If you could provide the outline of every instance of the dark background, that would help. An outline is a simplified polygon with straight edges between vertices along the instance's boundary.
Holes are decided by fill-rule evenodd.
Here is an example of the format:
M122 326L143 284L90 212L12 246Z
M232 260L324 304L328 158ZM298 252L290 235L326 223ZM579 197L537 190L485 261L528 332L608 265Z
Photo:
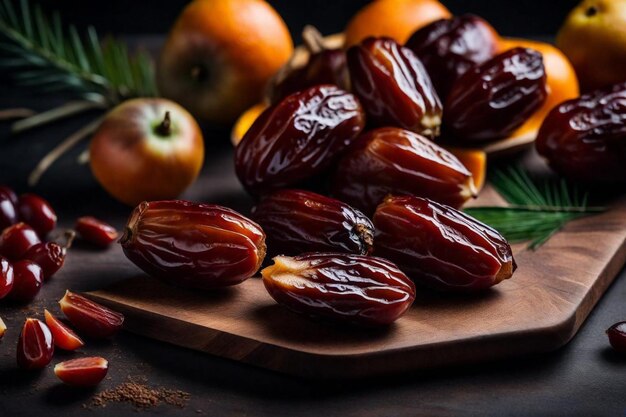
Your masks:
M184 0L108 0L99 2L70 0L43 0L39 2L48 10L58 9L71 21L81 26L92 24L99 30L121 34L128 33L163 33L167 31L181 10L189 2ZM577 4L578 0L445 0L441 1L455 14L471 12L487 19L501 33L506 36L537 35L554 35L568 12ZM315 24L325 34L341 32L354 12L370 1L364 0L275 0L270 2L285 19L292 33L298 34L306 23Z

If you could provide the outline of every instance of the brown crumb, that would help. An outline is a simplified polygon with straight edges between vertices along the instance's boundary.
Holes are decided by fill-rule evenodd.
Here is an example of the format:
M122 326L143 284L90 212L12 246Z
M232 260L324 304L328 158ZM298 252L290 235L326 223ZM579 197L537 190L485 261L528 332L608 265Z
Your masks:
M90 404L91 407L106 407L108 403L115 402L127 402L132 404L136 409L141 410L150 408L163 403L175 406L181 408L185 407L190 398L190 394L186 392L178 390L173 390L162 387L150 387L144 384L145 381L129 378L129 381L121 384L114 388L103 391L94 396Z

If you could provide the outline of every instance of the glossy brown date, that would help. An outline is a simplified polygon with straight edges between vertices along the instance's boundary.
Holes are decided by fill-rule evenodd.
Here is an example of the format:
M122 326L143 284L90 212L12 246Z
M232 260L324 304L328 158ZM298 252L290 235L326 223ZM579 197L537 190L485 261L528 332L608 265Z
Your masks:
M386 199L377 209L373 219L376 229L375 254L390 260L397 264L403 271L417 283L440 290L449 291L472 291L483 290L511 277L516 268L510 245L496 230L457 210L423 198L408 196L394 196Z
M45 368L49 364L53 357L54 349L52 334L46 325L39 320L32 318L26 318L23 328L19 336L16 354L17 363L20 368L28 370L32 370Z
M247 191L254 195L259 195L304 182L321 174L335 161L339 155L358 135L364 127L365 119L361 106L355 96L331 85L321 85L289 96L276 105L265 110L253 124L237 147L235 154L235 167L237 176Z
M626 82L607 89L584 95L580 98L567 101L554 108L544 120L537 137L536 146L538 152L547 159L551 167L556 171L572 180L590 183L626 183Z
M368 116L368 120L379 126L394 126L404 128L432 138L439 134L442 112L441 102L423 65L410 49L401 46L390 38L368 38L361 43L350 48L347 53L348 65L353 90L361 102Z
M614 324L606 332L610 343L614 350L622 354L626 354L626 322L622 321Z
M142 202L132 213L120 242L127 257L148 274L176 285L204 289L227 286L238 284L254 275L262 264L266 250L264 233L260 226L233 210L216 205L200 204L179 200Z
M445 102L444 135L459 143L468 143L485 142L507 137L525 122L543 103L547 99L546 76L541 53L527 48L514 48L498 55L480 65L473 67L456 80Z
M476 64L481 64L490 59L497 53L499 36L494 28L487 21L477 16L468 14L450 19L438 20L421 28L413 34L405 46L412 50L421 61L426 69L441 99L446 98L454 81Z
M275 264L262 270L263 282L270 295L279 303L298 313L368 326L387 325L393 322L405 313L415 299L415 285L396 266L387 260L359 255L318 253L291 257L280 256L273 259Z
M308 252L341 252L367 255L372 251L374 230L372 223L363 213L338 200L307 191L297 190L280 190L267 196L254 208L252 218L259 223L267 235L268 252L270 256L281 255L297 255Z
M317 85L326 84L334 85L347 90L349 87L349 77L347 68L346 55L344 49L326 49L312 54L305 66L293 70L275 84L271 89L271 103L276 104L289 95Z
M380 128L366 133L340 162L334 179L333 192L335 197L369 214L373 213L377 205L389 194L406 194L427 197L458 208L476 193L472 175L454 155L424 137L409 131L397 128Z

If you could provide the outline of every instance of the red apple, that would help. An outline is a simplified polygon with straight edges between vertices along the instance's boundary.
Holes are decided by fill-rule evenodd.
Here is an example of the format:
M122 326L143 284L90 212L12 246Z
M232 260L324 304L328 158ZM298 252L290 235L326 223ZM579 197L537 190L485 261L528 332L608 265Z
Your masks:
M192 116L178 104L164 99L153 99L142 98L127 101L114 108L105 118L93 137L90 149L90 161L93 174L107 192L120 201L132 206L147 200L159 200L176 198L197 178L203 163L204 155L204 144L201 130Z

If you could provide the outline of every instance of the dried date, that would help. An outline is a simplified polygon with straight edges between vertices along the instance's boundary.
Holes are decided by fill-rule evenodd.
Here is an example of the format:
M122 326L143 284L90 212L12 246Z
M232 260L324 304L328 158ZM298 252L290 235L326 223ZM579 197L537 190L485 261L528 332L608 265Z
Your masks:
M476 192L472 175L454 155L425 138L412 132L397 128L379 128L366 133L349 151L340 162L334 181L333 192L335 197L369 214L373 213L377 205L389 194L406 194L426 197L458 208L468 199L475 196Z
M444 134L457 142L464 143L485 142L507 137L527 120L543 104L547 97L546 76L541 53L528 48L514 48L498 55L480 65L473 67L455 81L445 103Z
M319 253L290 257L281 256L274 258L275 264L262 270L263 282L270 295L280 304L284 305L292 310L306 315L370 326L390 324L404 314L415 300L415 288L413 283L393 264L387 260L359 255Z
M394 126L404 128L432 138L438 135L441 122L442 110L441 102L423 65L410 49L401 46L390 38L368 38L361 43L350 48L347 53L348 65L353 90L361 101L370 121L379 126Z
M218 205L198 204L179 200L142 202L132 213L120 242L127 257L148 274L176 285L204 289L238 284L254 275L258 270L265 256L265 235L260 226L233 210Z
M422 198L407 196L394 196L386 199L377 209L373 219L376 228L375 255L383 257L394 262L411 278L417 283L443 291L472 291L483 290L511 277L516 268L510 245L496 230L453 208Z
M355 96L331 85L321 85L289 96L276 105L265 110L253 124L237 147L235 154L235 167L237 176L247 191L254 195L259 195L306 181L323 173L358 135L364 127L365 120L361 106Z
M438 20L421 28L413 34L405 46L412 50L424 65L439 96L443 99L447 96L454 81L476 64L481 64L490 59L497 53L499 36L493 27L485 20L477 16L468 14L450 19L444 19Z
M361 212L338 200L307 191L297 190L280 190L267 196L254 208L252 218L259 223L267 235L268 252L271 256L280 255L297 255L308 252L341 252L367 255L373 250L373 239L374 229L370 220Z
M536 146L538 153L545 157L554 170L572 180L590 183L626 183L626 82L604 90L597 91L563 103L554 108L544 120L537 137Z

